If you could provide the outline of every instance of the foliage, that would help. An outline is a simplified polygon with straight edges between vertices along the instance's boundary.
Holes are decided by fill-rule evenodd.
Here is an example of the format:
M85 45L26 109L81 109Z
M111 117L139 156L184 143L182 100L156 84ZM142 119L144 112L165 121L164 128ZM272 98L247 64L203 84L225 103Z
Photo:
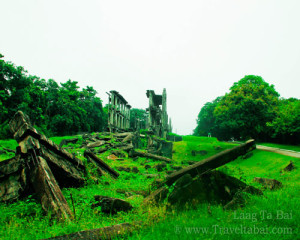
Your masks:
M277 138L277 139L281 140L281 142L299 143L300 139L300 99L291 98L289 99L281 99L279 102L279 107L277 113L276 111L276 116L272 121L267 123L267 125L271 128L273 133L273 137Z
M21 110L29 116L33 125L37 125L40 130L48 135L63 135L74 134L78 132L91 132L103 130L106 126L105 115L102 108L102 100L96 96L97 92L93 87L88 86L80 90L78 82L70 80L59 85L55 80L51 79L47 80L34 76L28 75L24 68L5 61L0 58L0 124L2 127L0 131L0 138L6 138L10 137L9 131L5 127L16 111Z
M199 136L208 136L209 132L211 135L216 136L217 130L216 120L214 115L214 111L219 102L221 101L222 97L217 97L216 99L211 102L207 102L201 109L198 115L197 122L197 126L194 131L194 135Z
M216 107L214 113L216 120L216 125L218 125L223 136L227 138L232 137L245 139L250 138L254 138L256 139L268 133L267 130L266 122L271 121L274 116L279 94L275 91L274 86L267 83L259 76L250 75L245 77L231 87L229 93L225 95Z
M157 172L154 166L159 163L144 158L132 159L125 157L123 161L118 161L106 158L111 152L104 153L99 156L112 167L116 170L119 166L128 167L137 167L140 174L121 172L119 179L114 179L105 174L95 182L90 181L88 185L77 189L73 188L63 189L63 193L71 209L75 213L76 219L66 222L57 222L50 214L45 215L40 204L32 196L13 203L1 203L0 228L0 239L43 239L73 233L78 231L103 227L126 222L138 222L138 227L133 233L121 237L121 239L262 239L272 239L276 237L282 239L297 239L297 231L299 224L298 197L300 178L297 170L300 166L297 159L273 153L255 150L253 156L245 160L240 158L220 168L221 171L226 172L235 177L241 178L249 184L259 187L258 183L253 183L253 178L258 176L279 179L283 184L283 188L276 191L264 190L264 196L251 196L247 201L245 208L240 208L235 211L223 211L222 206L206 203L201 203L194 209L188 209L181 212L166 210L166 205L156 206L151 205L147 206L142 204L143 200L142 193L148 193L153 190L152 183L156 180L146 177L150 174L159 174L158 178L164 178L164 172ZM215 138L184 136L182 142L174 142L174 157L172 165L182 166L187 165L186 160L190 159L190 149L197 148L194 150L204 150L208 152L207 156L234 146L233 144L220 142ZM94 195L103 195L125 199L133 205L134 209L128 213L121 212L115 215L104 214L97 208L91 208ZM269 228L273 227L282 228L291 228L293 234L264 235L256 234L214 233L212 227L217 224L222 227L234 228L242 226L247 227L260 227ZM257 221L255 222L248 218L240 219L235 219L233 214L246 214L249 213L256 213ZM76 144L69 144L67 148L77 155L83 139L79 136L75 136L80 138ZM276 219L277 211L289 212L293 211L293 219ZM291 172L279 172L292 160L298 168ZM261 219L259 212L263 210L273 213L274 219ZM14 149L15 140L0 141L0 145ZM197 232L195 227L207 227L211 233ZM50 139L57 143L64 139L73 137L56 137ZM145 170L145 162L152 167ZM133 194L130 198L123 191ZM197 159L191 159L197 161L201 160L199 155ZM166 170L171 170L169 165Z
M140 129L146 129L146 124L147 116L148 116L146 111L143 109L132 108L130 111L130 127L134 129L136 128L136 123L139 123L140 125Z
M261 141L271 141L288 142L296 144L300 138L299 134L300 130L300 104L298 99L280 99L279 94L274 87L263 80L261 76L248 75L237 82L230 88L230 92L221 97L216 98L214 101L206 103L202 108L199 113L197 121L197 125L194 131L194 136L206 136L210 133L219 139L228 140L232 138L240 140L245 140L250 138L254 138Z
M187 136L183 136L183 141L175 142L173 144L173 151L174 151L172 159L173 159L175 163L180 164L189 164L186 162L191 161L200 161L219 153L220 152L224 150L232 148L236 146L236 144L223 142L218 141L217 138L211 137L210 138L206 137ZM192 155L192 150L199 151L204 151L208 152L204 155L199 154L193 155Z

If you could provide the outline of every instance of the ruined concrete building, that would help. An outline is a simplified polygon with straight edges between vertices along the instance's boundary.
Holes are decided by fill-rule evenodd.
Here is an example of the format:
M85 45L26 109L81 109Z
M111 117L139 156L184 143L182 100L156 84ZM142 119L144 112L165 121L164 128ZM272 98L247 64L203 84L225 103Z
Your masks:
M118 91L113 90L108 93L109 97L108 121L108 123L109 131L114 132L118 130L128 130L130 127L130 111L131 107L121 94L120 95Z
M168 124L167 105L167 99L166 90L164 87L162 95L156 95L154 91L155 90L147 90L146 94L149 99L149 108L145 109L149 112L149 119L148 126L149 130L152 130L155 135L165 138L167 137L167 133L170 132L171 128L169 127L172 127Z

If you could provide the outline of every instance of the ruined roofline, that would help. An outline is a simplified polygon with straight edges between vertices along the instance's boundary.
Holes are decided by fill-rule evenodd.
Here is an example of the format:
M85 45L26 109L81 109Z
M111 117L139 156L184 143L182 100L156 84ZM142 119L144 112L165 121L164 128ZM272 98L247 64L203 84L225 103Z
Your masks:
M130 108L131 108L130 104L129 106L128 103L125 99L118 91L112 90L111 89L110 93L114 94L120 98L122 102L128 106Z
M147 98L150 98L151 94L153 99L153 100L155 104L155 105L160 106L158 105L162 105L162 95L160 94L155 94L155 91L153 90L147 90L146 93Z

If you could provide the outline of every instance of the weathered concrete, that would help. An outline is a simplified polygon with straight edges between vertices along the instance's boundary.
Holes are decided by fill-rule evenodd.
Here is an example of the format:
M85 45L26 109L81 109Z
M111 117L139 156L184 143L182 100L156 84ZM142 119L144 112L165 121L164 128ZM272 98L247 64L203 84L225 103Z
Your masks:
M126 130L130 128L130 109L131 107L125 99L119 92L113 90L107 95L109 95L109 99L108 120L108 126L110 130L110 132L114 132L121 129L122 130Z
M235 147L231 149L228 149L217 154L202 161L196 163L176 172L167 176L166 180L166 184L170 186L171 185L178 179L184 175L188 173L193 177L197 175L201 174L214 169L234 160L238 157L245 154L250 151L254 149L255 149L255 142L254 140L250 140L245 143L241 145Z

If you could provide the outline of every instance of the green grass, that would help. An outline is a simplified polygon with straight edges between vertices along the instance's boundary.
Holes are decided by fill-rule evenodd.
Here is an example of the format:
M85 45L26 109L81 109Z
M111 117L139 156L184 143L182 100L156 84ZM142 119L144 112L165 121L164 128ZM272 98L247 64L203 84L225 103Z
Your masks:
M164 207L140 207L143 200L143 194L148 194L155 189L152 185L154 178L147 178L146 174L157 174L157 178L163 178L166 173L158 173L153 167L160 162L153 162L147 159L143 158L133 161L126 156L123 161L108 159L107 158L114 149L98 156L116 170L118 166L129 167L137 166L140 174L129 173L122 171L118 179L114 179L106 174L94 181L98 177L93 168L93 165L89 164L87 166L90 171L86 186L79 188L66 188L62 190L65 197L72 211L74 210L71 198L71 194L73 195L76 219L66 223L59 222L47 215L44 215L40 204L32 197L23 199L11 204L0 203L1 214L0 217L0 239L38 239L51 237L70 233L78 231L108 226L125 222L144 221L147 223L152 222L158 218L164 217ZM133 211L126 213L119 213L113 216L100 212L99 209L91 209L94 195L102 195L124 199L131 203L134 207ZM78 158L85 160L83 156L83 149L78 148L82 143L82 138L79 136L79 141L75 144L71 144L65 145L69 152L75 153ZM62 139L74 138L76 136L68 137L57 137L51 138L58 145ZM5 147L11 146L14 140L3 141ZM116 190L124 190L134 196L128 196ZM148 163L152 168L146 170L143 166Z
M106 159L111 154L112 150L98 156L116 170L119 166L128 167L137 166L139 174L129 173L122 171L118 179L114 179L107 175L102 176L95 181L97 176L91 164L87 165L90 171L86 186L79 188L66 188L62 190L71 210L76 212L76 219L69 222L58 222L49 215L45 215L39 203L32 196L10 204L0 203L0 239L36 239L47 238L89 229L98 228L126 222L140 221L141 223L137 230L132 233L122 237L129 239L257 239L295 239L299 238L297 230L300 223L299 208L300 178L299 173L300 163L298 159L260 150L253 151L253 156L245 160L240 158L218 169L224 172L241 179L247 183L257 187L262 187L258 184L253 182L253 177L260 177L275 178L283 183L283 188L275 191L265 190L263 197L249 196L245 208L234 211L223 211L221 205L210 205L211 216L208 212L208 203L201 204L195 209L189 209L180 212L172 211L167 211L165 205L157 206L142 206L143 194L155 190L152 184L155 178L148 178L146 174L155 174L157 179L162 179L167 175L163 172L157 172L154 166L160 163L146 158L138 158L135 162L125 154L123 160ZM181 142L174 142L173 165L185 166L189 160L199 161L226 149L236 146L235 144L219 142L216 138L185 136ZM124 199L130 202L135 208L131 212L112 215L102 213L97 209L91 209L94 195L104 195ZM230 233L226 234L225 230L239 228L241 226L253 228L257 227L275 229L292 230L292 234L236 234ZM67 150L76 154L80 159L84 160L83 149L79 148L83 141L81 136L76 144L67 144ZM292 219L276 219L277 211L288 213L292 212ZM15 149L17 144L12 140L7 141L0 141L0 146ZM291 172L284 172L280 171L292 160L297 168ZM235 215L239 216L246 213L251 213L252 219L236 219ZM192 156L191 150L201 151L205 150L208 154ZM56 137L51 139L58 145L63 138L75 138L73 137ZM270 219L262 219L261 210L272 215ZM128 196L120 192L120 189L130 193L134 196ZM151 166L150 170L144 168L146 164ZM72 194L74 201L74 209L71 199ZM172 169L168 165L167 170Z
M300 152L300 145L286 145L282 144L268 143L259 143L259 145L261 145L271 147L277 148L290 150Z
M265 192L263 197L252 196L248 199L247 206L242 209L238 209L234 211L223 211L222 206L209 206L212 214L208 214L208 204L200 204L197 209L184 211L179 214L175 212L170 213L166 219L153 226L136 233L129 237L131 239L238 239L297 239L300 215L298 209L299 205L297 197L294 191L284 188L275 193L271 192ZM282 213L288 214L290 219L282 219ZM247 213L249 217L242 218L241 216L246 216ZM247 231L241 232L241 227ZM257 229L260 229L260 233L256 233ZM271 231L277 231L277 233L272 234Z
M16 150L16 148L18 145L16 141L12 139L8 139L10 140L0 140L0 161L1 161L14 157L15 154L13 153L8 152L3 149L4 148L10 149L12 150ZM4 151L7 153L3 153L1 154L2 151Z
M221 142L217 140L217 139L213 137L209 138L205 137L185 136L183 136L183 141L177 142L174 143L173 152L173 160L177 163L179 163L189 161L200 161L216 154L227 149L232 148L238 145L239 144ZM199 151L203 150L207 152L208 153L204 155L198 154L195 156L192 155L192 150Z
M157 224L132 235L129 239L239 239L295 239L299 238L300 212L299 213L300 179L299 171L300 163L299 159L281 155L274 153L255 150L253 156L248 159L240 158L218 169L222 171L241 179L247 183L256 187L261 188L259 184L253 182L253 177L264 177L277 179L283 183L283 188L276 191L264 190L264 197L258 196L251 196L247 200L246 207L235 211L223 211L221 205L210 206L212 214L208 214L208 204L200 204L196 210L189 210L178 213L178 212L169 213L167 219L162 221ZM291 161L295 162L296 170L289 172L280 171ZM246 227L247 231L242 232L238 229ZM238 216L247 216L251 217L242 219ZM284 214L289 218L283 219ZM254 231L251 235L248 231ZM261 233L256 234L257 230Z

